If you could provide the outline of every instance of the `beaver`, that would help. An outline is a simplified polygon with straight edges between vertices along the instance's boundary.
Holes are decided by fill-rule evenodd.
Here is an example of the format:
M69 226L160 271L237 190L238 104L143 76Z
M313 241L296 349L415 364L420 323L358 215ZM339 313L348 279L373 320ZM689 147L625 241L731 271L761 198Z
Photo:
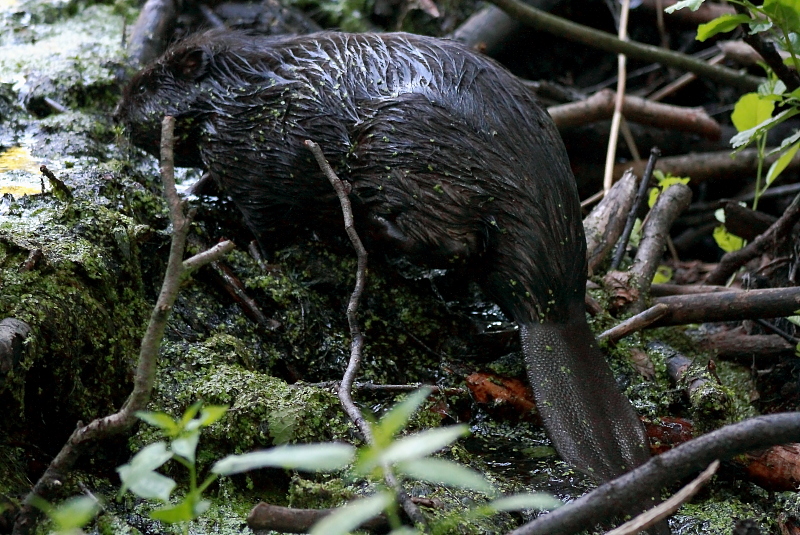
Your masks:
M368 249L386 251L432 266L460 266L517 323L530 382L547 431L559 454L571 464L603 481L614 478L649 459L643 428L628 400L620 392L585 318L586 247L576 186L563 144L549 116L534 100L526 87L503 67L455 42L408 34L352 34L329 32L290 37L257 37L229 31L214 31L187 38L132 78L115 113L134 144L158 156L161 119L167 114L176 117L175 165L203 168L235 203L253 234L264 241L267 231L291 224L321 229L341 223L341 210L332 188L303 142L309 139L319 144L338 175L348 183L357 230L367 237Z

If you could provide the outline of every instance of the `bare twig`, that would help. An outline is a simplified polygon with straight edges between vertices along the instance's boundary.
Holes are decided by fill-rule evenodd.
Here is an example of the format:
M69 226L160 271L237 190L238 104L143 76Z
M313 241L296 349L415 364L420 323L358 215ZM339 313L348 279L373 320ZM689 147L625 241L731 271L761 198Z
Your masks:
M161 173L173 228L168 264L161 290L142 341L131 394L118 412L95 420L85 426L79 426L72 434L27 496L16 519L13 531L13 535L27 535L33 531L39 513L32 504L37 496L45 499L55 490L61 486L61 482L77 460L93 442L127 431L135 421L135 412L144 409L150 398L155 378L158 352L167 322L182 281L200 265L196 262L189 262L190 268L185 267L182 261L186 238L189 231L191 220L184 212L184 205L177 193L174 180L173 137L174 119L167 117L163 121L161 151ZM224 242L216 247L217 257L233 249L233 242ZM208 255L204 257L208 261L214 260L214 256Z
M667 518L680 508L680 506L688 501L708 482L718 469L720 464L718 460L716 460L696 478L667 500L656 507L643 513L615 529L606 533L606 535L634 535L646 529L660 521Z
M638 212L642 205L647 194L649 183L651 179L655 164L660 154L660 150L654 146L651 151L647 166L640 183L635 201L628 213L625 227L621 236L612 260L610 270L616 270L620 265L636 220Z
M743 149L732 159L730 150L726 150L703 153L697 153L666 157L661 158L656 167L660 171L676 176L691 177L691 184L698 184L706 181L723 179L735 176L746 176L756 171L758 162L758 149ZM639 175L643 173L645 166L644 162L628 162L615 165L615 176L621 176L627 169L632 168L634 173ZM800 168L800 153L791 161L787 169L794 170ZM767 157L764 164L771 165L777 158L779 154L774 154ZM767 153L772 149L766 148ZM768 195L771 190L767 190Z
M686 73L665 86L649 95L646 99L655 103L669 96L688 85L698 78L694 73ZM707 60L709 65L717 65L727 58L723 52Z
M659 47L628 41L621 41L611 34L583 26L526 5L517 0L492 0L492 2L514 18L533 28L579 42L612 53L622 53L630 58L645 61L655 62L693 72L697 75L747 91L755 91L763 79L720 66L711 65L681 53L665 50Z
M286 507L260 502L249 512L247 519L247 525L254 531L275 531L283 533L307 533L315 523L336 510L337 509L303 509ZM369 520L361 525L360 529L371 531L388 531L388 518L383 514Z
M764 253L770 246L774 246L777 240L789 236L791 230L800 219L800 195L798 195L784 213L768 230L742 249L725 254L715 270L709 274L706 280L706 284L724 284L731 275L742 265ZM784 314L777 314L773 317L781 316Z
M601 333L597 338L601 341L606 341L613 343L631 334L647 327L667 314L669 307L664 304L657 304L643 312L636 315Z
M643 504L642 496L657 496L662 488L703 469L715 460L726 460L740 454L776 445L800 441L800 413L792 412L762 416L724 427L683 444L652 459L643 465L613 481L607 483L578 499L534 520L512 532L511 535L570 535L588 529L605 520L630 511L631 504Z
M628 172L618 181L584 220L584 226L587 244L587 258L589 266L589 272L593 273L604 260L611 249L618 240L623 231L626 219L624 215L630 213L636 194L636 176Z
M703 294L678 295L655 298L654 302L668 305L668 312L651 326L655 327L703 322L736 321L748 319L785 317L794 315L796 310L800 309L800 287L723 292Z
M693 108L659 103L631 95L624 95L622 113L627 121L637 122L657 127L695 133L712 140L720 139L721 129L719 123L709 116L702 107ZM558 128L582 125L595 121L606 120L613 116L615 97L615 93L609 89L604 89L581 101L547 107L548 111Z
M628 308L629 312L638 313L643 311L645 307L644 297L649 294L649 288L665 249L667 237L672 224L680 213L689 206L691 199L691 190L685 184L674 184L660 194L643 227L640 245L630 270L631 276L631 282L639 291L639 297Z
M618 69L617 88L614 103L614 112L612 118L609 140L606 157L603 186L603 190L608 192L613 184L613 169L616 156L620 125L622 120L622 113L623 101L626 90L626 57L624 53L619 53L617 58L618 62ZM618 32L618 39L622 42L627 42L627 28L630 5L630 0L622 0Z
M719 285L696 285L659 283L661 284L652 284L650 292L651 297L657 297L673 295L680 295L699 294L738 291L738 289Z
M369 444L375 443L371 428L352 399L352 387L360 365L364 342L364 337L360 330L357 318L358 305L365 286L367 262L367 253L355 229L352 210L348 196L349 188L335 173L327 161L319 145L310 140L306 140L305 145L313 154L320 168L335 189L343 211L345 229L357 253L357 271L355 288L351 295L346 314L348 319L351 337L351 353L349 362L338 390L338 396L348 416L361 432ZM405 492L388 465L383 465L385 481L396 492L399 501L407 515L416 524L426 525L426 521L419 509Z

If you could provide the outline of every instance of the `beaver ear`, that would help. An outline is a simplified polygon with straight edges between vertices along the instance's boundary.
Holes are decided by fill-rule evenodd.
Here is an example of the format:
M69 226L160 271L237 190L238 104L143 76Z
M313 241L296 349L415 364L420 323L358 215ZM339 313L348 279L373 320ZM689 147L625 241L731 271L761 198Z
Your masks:
M197 80L203 76L207 71L209 61L207 52L201 48L198 48L185 51L181 56L176 58L177 72L184 78L190 80Z

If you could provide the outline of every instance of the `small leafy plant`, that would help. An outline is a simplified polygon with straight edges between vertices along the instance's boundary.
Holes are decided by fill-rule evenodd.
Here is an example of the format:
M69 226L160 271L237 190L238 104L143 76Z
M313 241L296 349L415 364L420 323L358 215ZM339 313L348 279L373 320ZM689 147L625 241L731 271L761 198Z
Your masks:
M207 510L210 504L202 498L203 491L220 476L227 476L267 467L290 469L313 472L332 472L349 470L351 476L381 482L388 467L401 478L468 489L491 495L496 494L490 483L479 473L460 464L431 455L468 433L466 424L432 429L397 438L413 414L429 395L429 389L420 389L393 407L372 427L375 443L358 448L349 444L329 443L289 445L238 455L230 455L214 464L208 477L198 486L196 478L195 453L201 428L210 425L221 418L227 408L218 406L203 407L198 403L189 408L179 421L163 413L141 413L139 417L160 429L170 442L160 441L146 447L134 456L131 462L118 468L123 484L122 492L129 490L141 497L169 504L175 481L155 471L173 458L189 470L189 489L179 503L165 506L152 512L150 517L169 523L190 522ZM309 533L316 535L345 535L379 514L386 513L393 535L422 533L416 529L401 525L395 492L377 483L379 490L371 496L352 501L320 520ZM562 504L550 495L536 493L503 497L470 511L467 518L485 517L497 512L524 509L552 509ZM432 533L442 532L432 526Z
M731 115L732 121L738 132L730 141L736 152L753 143L757 147L758 165L752 210L757 210L759 199L788 166L800 148L800 130L782 140L778 147L768 151L766 146L767 134L770 129L800 113L800 88L789 91L786 85L767 64L761 64L769 78L756 92L743 95L737 102ZM759 5L747 0L729 0L729 4L740 6L740 13L724 15L698 27L696 39L700 41L740 28L752 35L760 34L762 38L775 44L785 56L784 63L800 73L800 0L765 0ZM714 230L714 238L725 251L737 250L745 243L741 239L727 232L723 225ZM682 0L666 9L668 13L685 7L696 11L705 0ZM779 154L764 176L763 168L766 157Z
M53 525L54 531L57 535L80 535L84 533L81 528L90 522L97 514L100 510L101 506L97 499L90 496L77 496L66 500L58 506L54 506L45 500L38 498L33 504L44 513L49 518Z
M145 447L134 456L130 462L117 468L122 484L120 495L129 490L141 498L160 501L166 505L149 513L151 518L171 524L192 521L204 513L210 506L210 501L202 499L202 494L210 484L214 482L218 476L212 473L199 486L197 482L196 451L202 428L210 426L221 418L227 410L228 406L202 406L201 402L197 402L188 408L181 418L177 420L163 412L138 412L137 417L160 429L163 436L170 440L156 442ZM189 474L189 488L177 505L171 503L171 494L177 485L174 480L155 471L170 460L174 460L185 467ZM184 527L184 533L188 533L188 523Z

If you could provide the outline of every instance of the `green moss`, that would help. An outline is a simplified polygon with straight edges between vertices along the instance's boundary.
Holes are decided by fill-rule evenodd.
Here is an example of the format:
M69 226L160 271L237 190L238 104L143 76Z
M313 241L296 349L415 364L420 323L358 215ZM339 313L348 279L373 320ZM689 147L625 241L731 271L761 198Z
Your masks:
M138 236L143 229L123 214L80 200L64 205L47 195L27 198L0 219L0 266L4 288L0 295L0 317L12 317L30 324L32 332L25 357L0 389L0 394L15 401L3 418L14 418L0 426L12 429L20 425L41 426L41 415L26 422L25 414L33 414L59 400L59 405L45 413L61 412L57 422L46 417L46 423L58 429L71 429L77 419L88 420L115 409L123 398L131 367L136 357L149 307L145 301L138 255ZM32 270L19 270L31 250L41 250L43 257ZM32 406L25 411L23 400Z
M687 535L730 535L737 521L748 519L754 520L759 526L763 533L775 533L777 527L774 519L763 509L763 504L743 501L739 497L726 492L719 491L714 493L713 498L697 503L684 504L673 519L678 528L678 532Z

